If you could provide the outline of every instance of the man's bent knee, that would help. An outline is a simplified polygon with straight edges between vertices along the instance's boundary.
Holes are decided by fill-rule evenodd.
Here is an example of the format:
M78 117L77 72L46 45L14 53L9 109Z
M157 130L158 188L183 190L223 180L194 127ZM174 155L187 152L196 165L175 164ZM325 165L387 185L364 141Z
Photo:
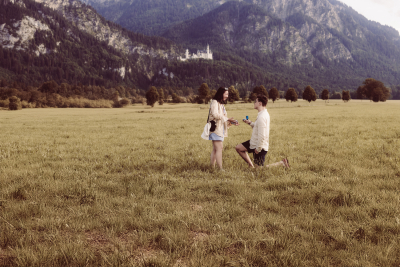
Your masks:
M235 148L238 153L241 152L247 151L247 150L242 144L238 144Z

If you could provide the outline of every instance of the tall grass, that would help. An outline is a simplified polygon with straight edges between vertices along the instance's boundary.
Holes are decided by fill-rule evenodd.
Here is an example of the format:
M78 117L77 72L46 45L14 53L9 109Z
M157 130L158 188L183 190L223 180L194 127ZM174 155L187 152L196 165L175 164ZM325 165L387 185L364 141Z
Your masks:
M400 143L400 102L374 103L353 100L348 103L332 100L328 105L321 101L309 105L305 102L268 104L268 110L271 116L271 139L267 162L273 163L287 156L291 164L291 170L280 168L249 170L233 148L251 137L251 128L244 124L229 129L229 137L225 139L223 156L225 173L209 168L211 143L200 138L208 110L206 105L168 104L151 108L140 105L119 109L33 109L18 111L0 111L0 265L5 266L219 266L398 266L400 262L400 216L399 211ZM258 112L249 104L227 105L228 114L240 120L247 115L254 121Z

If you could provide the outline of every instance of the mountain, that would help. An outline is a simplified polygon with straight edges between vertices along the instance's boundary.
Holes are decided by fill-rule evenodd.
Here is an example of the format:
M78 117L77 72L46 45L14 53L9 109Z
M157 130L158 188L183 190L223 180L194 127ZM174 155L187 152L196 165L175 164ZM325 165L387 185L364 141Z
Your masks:
M341 2L334 0L248 0L238 1L202 0L151 0L147 1L135 0L83 0L93 6L101 14L128 29L152 35L161 35L193 51L204 48L209 43L216 60L233 60L237 62L248 62L271 74L280 76L281 90L287 90L283 86L290 85L299 88L306 84L314 84L320 87L327 87L336 90L348 89L353 90L366 78L371 77L382 80L387 85L400 85L400 35L395 29L369 20Z
M378 54L390 58L388 63L395 67L400 67L400 38L399 34L395 29L388 26L383 26L378 23L369 20L359 14L351 8L340 2L335 0L287 0L283 1L273 0L255 0L253 2L275 16L297 28L302 37L306 39L312 48L317 50L316 54L332 59L338 55L337 50L338 48L341 52L345 47L353 56L346 59L353 59L364 52ZM330 54L323 51L331 44L334 52ZM322 43L326 47L317 47Z
M262 84L277 78L266 73L260 68L239 58L228 58L218 61L198 61L184 62L178 61L176 57L184 55L184 49L171 41L160 37L150 37L128 31L117 25L104 19L91 7L74 0L15 0L0 0L0 79L37 86L48 80L54 80L58 83L64 83L90 85L98 85L107 87L119 85L132 86L143 90L152 85L181 91L181 95L193 92L201 83L206 82L213 88L217 88L222 85L227 86L234 84L240 87L250 87L256 84Z
M163 32L162 36L149 36L127 30L114 22L107 21L92 7L76 0L0 0L0 79L15 80L36 85L52 79L62 82L103 85L108 86L123 85L146 89L151 85L181 91L181 95L189 94L205 81L211 88L234 85L240 90L242 96L256 85L262 84L266 87L276 87L283 92L292 86L299 92L310 84L318 91L328 87L331 91L354 90L368 77L379 79L387 85L400 85L399 54L400 40L398 32L393 29L368 20L342 3L332 0L251 0L226 2L210 0L127 1L123 0L85 0L91 4L101 6L108 12L119 11L118 19L125 17L155 32ZM208 43L214 54L214 60L191 60L184 62L177 60L188 47L192 52L204 48ZM138 9L129 17L130 6Z
M126 54L132 54L137 53L143 55L145 54L154 57L162 57L168 59L175 58L177 47L171 42L159 37L151 37L128 31L119 25L106 20L105 18L98 14L96 10L78 0L33 0L38 3L41 3L63 15L66 19L83 31L84 31L93 36L97 39L105 42L110 46Z
M301 87L308 82L321 88L326 87L337 90L346 89L354 90L365 78L372 77L382 80L388 85L400 85L400 56L399 33L392 28L369 21L350 8L339 2L319 0L312 1L306 0L296 0L274 1L255 1L256 4L232 1L226 3L204 15L173 26L165 32L163 36L192 49L209 44L215 54L226 53L237 56L258 66L271 73L280 73L284 76L288 76L292 83L297 80Z
M240 54L240 52L253 51L277 56L275 60L278 60L289 65L302 62L312 64L313 60L312 49L304 38L303 39L296 28L278 18L275 17L256 5L231 1L200 17L184 22L172 27L165 32L163 36L176 42L194 46L203 46L207 43L214 47L214 51L225 51L232 53ZM348 57L349 53L346 51L342 51L343 57Z
M1 0L0 5L0 76L8 80L17 80L25 83L36 84L52 79L58 82L78 82L86 84L108 85L112 84L141 85L146 88L150 83L153 77L168 60L176 58L178 54L176 45L170 41L159 37L150 37L130 32L115 24L104 19L92 8L78 1L60 0L39 1L23 0Z
M81 0L84 2L92 6L102 15L107 19L112 21L132 31L143 33L147 35L160 35L167 29L174 24L200 16L210 11L219 6L226 1L216 0L148 0L145 1L141 0Z
M150 0L146 1L138 0L81 0L92 6L102 15L106 18L117 23L130 30L143 33L150 35L160 35L168 28L181 22L201 16L209 12L227 2L226 0ZM382 31L391 35L396 39L399 45L400 41L397 31L390 27L381 25L367 19L342 2L335 0L242 0L239 2L245 2L251 4L255 4L264 9L271 14L285 21L292 21L298 17L298 14L302 14L329 28L335 29L345 34L351 33L357 35L357 24L363 24L374 31Z

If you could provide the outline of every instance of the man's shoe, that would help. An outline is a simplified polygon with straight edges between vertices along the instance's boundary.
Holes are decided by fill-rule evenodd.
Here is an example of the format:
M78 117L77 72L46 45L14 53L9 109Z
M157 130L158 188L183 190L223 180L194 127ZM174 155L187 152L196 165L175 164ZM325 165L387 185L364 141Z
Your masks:
M285 158L281 161L283 161L285 168L290 168L289 161L287 158Z

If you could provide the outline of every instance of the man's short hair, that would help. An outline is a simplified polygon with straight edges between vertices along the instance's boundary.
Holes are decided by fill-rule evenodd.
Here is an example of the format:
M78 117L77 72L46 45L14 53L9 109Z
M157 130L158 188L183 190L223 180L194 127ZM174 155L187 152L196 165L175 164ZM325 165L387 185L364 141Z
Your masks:
M263 95L259 95L257 96L258 102L262 102L262 106L266 107L265 106L267 105L268 101L268 100L267 96Z

